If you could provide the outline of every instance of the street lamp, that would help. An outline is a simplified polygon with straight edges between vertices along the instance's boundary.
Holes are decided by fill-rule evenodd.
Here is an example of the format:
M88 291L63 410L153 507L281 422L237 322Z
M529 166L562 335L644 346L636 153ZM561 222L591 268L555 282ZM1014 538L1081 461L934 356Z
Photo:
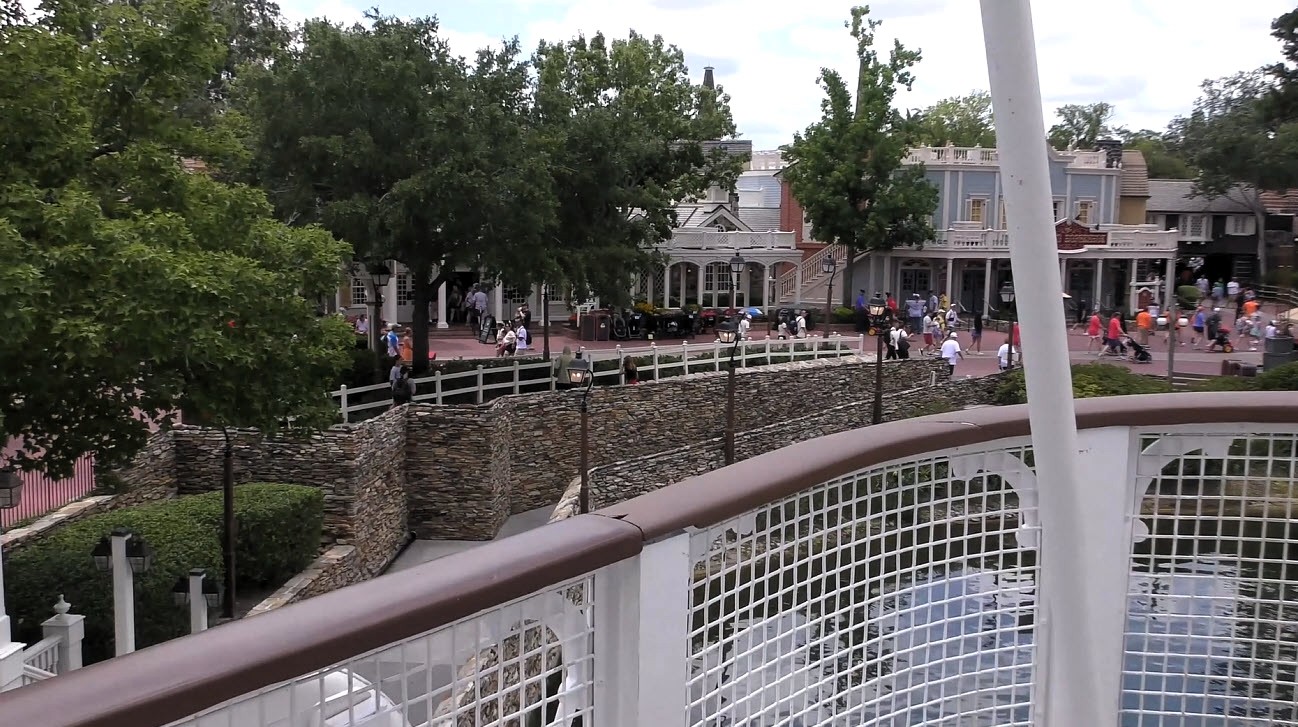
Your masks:
M593 374L590 361L580 357L580 353L568 366L569 383L575 388L584 387L579 404L580 418L580 445L579 464L580 472L579 513L584 514L589 513L589 456L589 424L588 401L593 385Z
M726 418L724 438L724 459L725 465L733 465L735 458L735 418L736 372L735 357L740 344L739 326L737 321L727 321L717 326L718 341L723 344L731 345L726 388Z
M10 468L0 469L0 509L11 509L17 507L21 500L23 482L19 473ZM3 560L0 556L0 651L12 642L10 624L4 601Z
M832 320L832 296L837 262L832 254L826 254L822 261L822 272L829 276L826 301L824 337L829 337L829 325Z
M542 283L541 287L542 307L543 349L543 359L548 362L551 358L550 343L550 329L549 312L550 304L548 283Z
M189 607L191 633L198 633L208 628L208 609L217 607L221 600L221 589L215 581L206 579L205 569L192 569L187 576L180 576L172 590L175 605Z
M92 551L91 555L97 568L102 572L111 573L113 585L115 644L115 656L121 656L132 653L135 649L134 596L133 580L135 575L143 575L150 569L153 559L153 550L145 541L124 528L115 528L110 535L102 538Z
M884 337L888 333L884 330L887 308L887 300L877 291L868 303L868 311L872 327L876 336L876 344L875 385L872 415L872 424L881 424L883 417L882 403L883 399L883 363Z
M1015 296L1014 288L1012 281L1007 281L1000 289L999 294L1002 301L1010 315L1009 330L1007 337L1007 363L1006 370L1012 369L1014 362L1013 356L1014 352L1014 329L1016 318L1016 311L1013 307Z
M731 298L729 307L738 310L737 293L739 280L746 267L746 260L737 253L730 259L729 264L731 275Z

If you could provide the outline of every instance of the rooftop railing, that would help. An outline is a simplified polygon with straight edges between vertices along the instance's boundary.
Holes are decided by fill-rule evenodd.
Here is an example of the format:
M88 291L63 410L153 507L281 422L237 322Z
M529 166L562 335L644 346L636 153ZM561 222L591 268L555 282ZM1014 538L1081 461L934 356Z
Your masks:
M912 419L810 440L689 479L593 514L578 516L450 557L0 695L0 724L51 727L299 727L496 727L528 725L744 727L775 725L1050 725L1052 700L1075 686L1053 677L1052 636L1075 625L1050 618L1062 573L1052 571L1051 521L1037 509L1037 495L1052 479L1034 467L1026 407L1000 407ZM1098 580L1089 584L1110 607L1093 614L1103 663L1096 695L1109 724L1294 724L1298 717L1298 532L1294 465L1298 440L1298 394L1176 394L1077 401L1083 496Z

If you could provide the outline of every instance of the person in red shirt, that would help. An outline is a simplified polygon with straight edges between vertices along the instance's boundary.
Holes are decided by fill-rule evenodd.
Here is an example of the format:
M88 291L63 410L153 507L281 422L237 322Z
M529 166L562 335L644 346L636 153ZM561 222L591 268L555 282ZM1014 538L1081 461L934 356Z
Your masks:
M1092 346L1096 346L1103 350L1103 345L1101 333L1102 325L1101 318L1098 309L1093 312L1088 321L1087 334L1089 338L1087 353L1091 351Z
M1120 314L1114 313L1110 319L1108 325L1106 344L1106 352L1115 355L1119 354L1123 332Z

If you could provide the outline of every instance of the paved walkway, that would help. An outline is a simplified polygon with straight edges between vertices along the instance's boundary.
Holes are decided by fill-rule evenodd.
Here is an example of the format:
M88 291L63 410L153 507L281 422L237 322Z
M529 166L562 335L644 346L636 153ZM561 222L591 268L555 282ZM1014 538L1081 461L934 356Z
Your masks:
M397 558L387 572L398 572L450 555L472 549L491 541L429 540L415 540ZM541 527L546 524L554 508L550 506L513 515L508 519L495 539L497 540Z

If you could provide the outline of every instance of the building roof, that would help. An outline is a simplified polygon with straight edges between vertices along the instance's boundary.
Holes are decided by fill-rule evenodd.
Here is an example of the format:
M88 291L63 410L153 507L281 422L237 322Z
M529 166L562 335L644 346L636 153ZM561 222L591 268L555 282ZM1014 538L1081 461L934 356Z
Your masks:
M1150 213L1206 213L1229 214L1252 214L1254 210L1244 201L1249 193L1242 188L1238 188L1230 193L1212 198L1204 196L1193 196L1194 180L1149 180L1149 198L1146 208Z
M1261 203L1269 214L1288 215L1298 214L1298 190L1288 190L1284 192L1263 192L1260 196Z
M1120 197L1150 197L1150 183L1147 165L1142 152L1138 150L1123 150L1122 155L1122 164L1120 176Z
M751 157L753 148L753 144L751 140L730 139L732 140L721 140L705 141L701 142L702 151L706 154L714 149L723 149L732 156L742 156Z
M780 229L780 209L776 207L739 207L739 217L753 232L782 231L789 231Z

